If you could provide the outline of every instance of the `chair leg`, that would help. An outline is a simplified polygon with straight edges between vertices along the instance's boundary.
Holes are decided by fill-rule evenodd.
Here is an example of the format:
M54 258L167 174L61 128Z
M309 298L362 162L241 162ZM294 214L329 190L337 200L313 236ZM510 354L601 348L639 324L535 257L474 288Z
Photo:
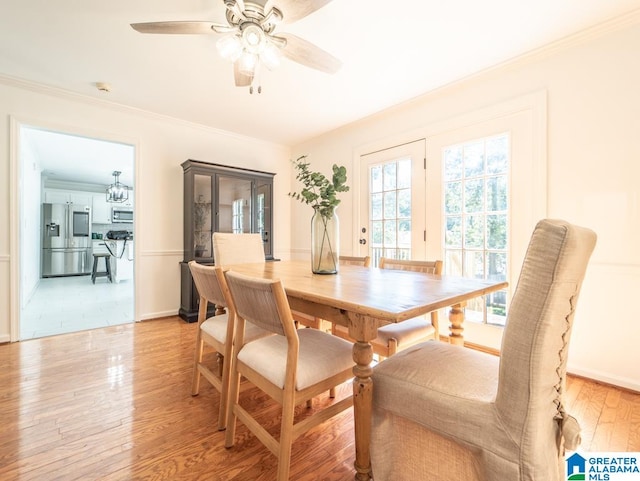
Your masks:
M398 352L398 344L396 339L390 339L388 345L388 356L386 357L390 357Z
M282 418L279 445L278 466L277 481L288 481L289 477L291 457L291 448L293 439L294 403L294 397L293 393L286 393L282 405Z
M236 422L237 417L234 410L238 402L239 394L239 387L241 378L240 374L236 371L235 366L230 366L230 385L227 408L226 419L225 446L227 448L231 448L234 444L235 440Z
M431 313L431 323L434 328L435 332L435 340L438 341L440 340L439 331L439 316L437 311L435 311Z
M201 338L200 330L198 330L195 353L194 358L193 375L192 382L192 388L191 393L193 397L199 394L200 380L200 376L199 365L202 361L203 351L203 342Z
M224 365L224 357L221 353L216 353L217 362L218 374L218 375L221 379L223 375Z
M228 411L228 407L230 403L230 393L231 385L230 387L231 375L231 362L224 362L222 363L220 402L218 425L218 430L222 431L226 429L227 425ZM221 356L223 361L225 357Z

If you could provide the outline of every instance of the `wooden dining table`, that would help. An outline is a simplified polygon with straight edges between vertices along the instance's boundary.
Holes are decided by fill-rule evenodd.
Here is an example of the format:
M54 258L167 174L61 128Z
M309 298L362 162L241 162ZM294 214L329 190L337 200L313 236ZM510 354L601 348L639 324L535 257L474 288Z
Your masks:
M466 301L505 288L507 282L434 275L407 271L372 268L350 265L340 266L338 274L329 275L312 274L309 261L277 261L264 263L230 265L230 269L248 275L271 279L280 279L285 289L291 309L347 327L352 338L356 340L353 347L354 368L353 395L355 439L355 479L361 481L369 480L371 476L370 443L373 383L371 378L373 353L370 341L376 338L378 327L387 323L398 323L443 308L449 308L449 343L463 345L464 308Z

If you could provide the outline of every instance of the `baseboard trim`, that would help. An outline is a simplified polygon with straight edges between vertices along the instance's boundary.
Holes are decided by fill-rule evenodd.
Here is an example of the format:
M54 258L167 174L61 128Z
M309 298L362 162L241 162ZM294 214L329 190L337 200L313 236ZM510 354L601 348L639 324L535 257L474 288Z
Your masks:
M144 314L140 316L139 321L157 320L163 318L178 316L178 309L174 310L170 310Z
M594 381L607 385L628 390L633 392L640 393L640 383L636 380L628 378L612 376L601 372L588 369L583 369L576 367L568 366L567 370L570 375Z

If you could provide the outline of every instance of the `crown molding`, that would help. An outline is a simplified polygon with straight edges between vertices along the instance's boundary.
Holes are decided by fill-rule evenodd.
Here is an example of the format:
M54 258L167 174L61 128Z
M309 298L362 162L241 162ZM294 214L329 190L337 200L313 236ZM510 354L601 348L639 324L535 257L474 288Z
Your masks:
M145 117L149 119L169 122L190 128L196 129L223 136L234 138L243 142L249 142L260 145L267 145L271 147L284 149L288 151L288 146L281 144L260 139L213 127L142 109L102 99L95 98L88 95L74 92L65 89L11 76L0 74L0 84L49 96L64 99L89 105L100 108L104 108L121 113Z

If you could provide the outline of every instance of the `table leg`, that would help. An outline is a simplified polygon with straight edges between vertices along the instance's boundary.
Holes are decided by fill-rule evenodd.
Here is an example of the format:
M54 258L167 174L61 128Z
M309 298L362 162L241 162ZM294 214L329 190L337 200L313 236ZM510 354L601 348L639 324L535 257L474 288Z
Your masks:
M371 477L370 445L373 383L371 377L373 371L371 365L373 358L373 350L369 341L375 338L377 333L377 323L373 320L357 316L350 317L349 332L351 337L358 340L353 347L353 359L355 363L353 370L354 376L353 389L354 420L356 453L354 466L356 471L355 477L356 481L368 481Z
M450 344L463 346L464 344L463 332L464 312L463 308L465 307L466 303L461 303L455 305L451 307L449 314L449 318L450 324L449 328L450 330L449 340Z

